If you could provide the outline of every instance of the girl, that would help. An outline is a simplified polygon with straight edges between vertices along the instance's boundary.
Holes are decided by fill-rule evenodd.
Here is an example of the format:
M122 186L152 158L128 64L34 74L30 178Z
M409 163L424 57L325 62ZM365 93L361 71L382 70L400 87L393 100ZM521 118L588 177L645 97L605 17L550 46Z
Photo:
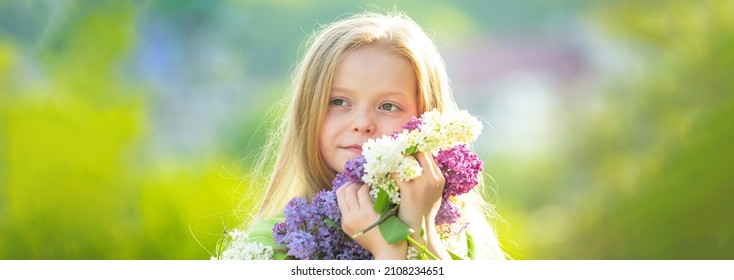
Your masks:
M329 187L337 172L342 172L346 161L360 154L362 145L367 139L376 138L402 130L402 125L426 111L437 109L442 112L458 111L449 88L449 82L443 62L433 42L414 21L402 14L383 15L374 13L362 13L329 25L315 35L293 79L291 100L285 117L277 133L272 136L264 154L265 159L275 156L275 162L267 184L267 190L254 223L249 229L250 238L268 244L272 244L272 225L288 201L295 197L313 198L318 191ZM436 256L442 259L451 259L447 249L438 234L434 223L439 207L445 180L430 154L419 153L416 157L423 168L423 174L407 183L398 180L401 193L401 203L398 216L416 232L411 237L424 245ZM493 217L492 209L481 196L481 183L458 204L469 221L468 232L474 237L475 259L502 259L506 258L486 217ZM350 236L377 221L379 216L374 210L368 194L370 186L348 183L337 190L337 199L342 216L342 229ZM376 227L354 239L377 259L406 259L407 242L388 245ZM261 160L256 170L264 170L266 160Z

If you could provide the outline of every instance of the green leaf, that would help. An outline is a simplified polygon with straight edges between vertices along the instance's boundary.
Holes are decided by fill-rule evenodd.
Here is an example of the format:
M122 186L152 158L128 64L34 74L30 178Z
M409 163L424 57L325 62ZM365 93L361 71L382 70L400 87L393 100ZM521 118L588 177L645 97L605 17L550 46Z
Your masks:
M409 147L404 151L404 155L409 156L414 156L417 151L417 146L414 145Z
M341 228L340 226L336 224L333 220L329 219L325 219L324 222L327 226L327 227L332 228Z
M474 260L475 258L475 248L472 235L467 232L466 234L468 251L468 256L467 256L469 259Z
M396 216L391 216L384 221L379 225L379 229L382 235L389 244L394 244L401 241L405 240L409 235L413 233L413 230L406 224Z
M378 195L374 205L374 211L382 215L386 213L387 212L389 208L390 200L388 193L383 189L379 189Z
M454 260L464 260L463 258L457 255L450 250L447 250L447 251L450 255L453 261Z
M287 252L278 251L274 251L273 258L275 260L284 260L288 258Z

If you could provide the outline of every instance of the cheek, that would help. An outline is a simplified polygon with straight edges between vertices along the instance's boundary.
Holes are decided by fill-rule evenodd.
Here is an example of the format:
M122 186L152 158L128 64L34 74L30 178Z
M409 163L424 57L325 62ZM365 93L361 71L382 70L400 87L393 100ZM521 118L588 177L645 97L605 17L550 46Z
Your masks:
M328 148L335 143L338 133L339 128L338 127L338 121L333 118L327 116L324 120L320 129L319 138L319 147L322 151L327 148Z
M380 132L380 134L385 135L389 135L395 132L401 132L403 129L403 125L409 122L412 118L412 116L407 116L407 119L406 117L396 118L398 119L393 118L386 120L381 127L382 128Z
M334 131L334 127L333 118L332 118L327 115L324 120L320 129L320 139L323 144L323 141L328 141L329 138L333 136Z
M320 156L321 156L322 160L327 161L328 161L329 157L329 152L328 148L330 144L329 139L331 139L326 128L327 127L322 127L320 132L319 139L318 147Z

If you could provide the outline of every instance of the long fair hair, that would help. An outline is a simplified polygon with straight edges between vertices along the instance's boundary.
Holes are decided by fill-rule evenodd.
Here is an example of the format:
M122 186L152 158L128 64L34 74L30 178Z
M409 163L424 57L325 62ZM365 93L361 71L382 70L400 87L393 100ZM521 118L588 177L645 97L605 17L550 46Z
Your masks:
M444 112L450 112L458 110L449 86L449 81L443 61L434 43L424 31L411 19L403 14L395 13L386 15L370 12L365 12L331 24L315 33L309 42L310 47L297 67L297 71L292 80L290 101L284 118L277 131L271 136L256 170L264 174L268 160L275 155L275 160L267 184L267 189L256 219L271 217L281 213L283 208L290 199L301 196L311 199L321 190L330 188L335 172L328 168L319 151L319 138L327 108L334 70L341 59L351 51L366 45L379 47L410 60L417 78L419 107L420 113L435 109ZM497 244L495 236L491 228L486 228L480 233L473 233L476 245L486 240L492 240L492 251L486 258L504 258ZM470 205L482 200L479 188L475 188L473 196L479 196L479 200L470 198L467 207L478 209L476 213L486 213L480 205ZM482 224L486 224L486 215L482 215Z

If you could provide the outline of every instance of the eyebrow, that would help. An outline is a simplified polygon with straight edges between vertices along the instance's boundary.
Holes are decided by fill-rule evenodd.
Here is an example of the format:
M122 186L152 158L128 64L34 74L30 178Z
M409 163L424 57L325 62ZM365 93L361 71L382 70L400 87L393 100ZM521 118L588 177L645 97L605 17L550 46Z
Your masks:
M395 96L407 97L409 96L405 93L400 91L391 90L387 90L389 91L385 91L378 93L382 95ZM340 87L336 86L332 87L331 86L331 91L338 91L347 93L351 94L355 94L355 92L347 88Z

